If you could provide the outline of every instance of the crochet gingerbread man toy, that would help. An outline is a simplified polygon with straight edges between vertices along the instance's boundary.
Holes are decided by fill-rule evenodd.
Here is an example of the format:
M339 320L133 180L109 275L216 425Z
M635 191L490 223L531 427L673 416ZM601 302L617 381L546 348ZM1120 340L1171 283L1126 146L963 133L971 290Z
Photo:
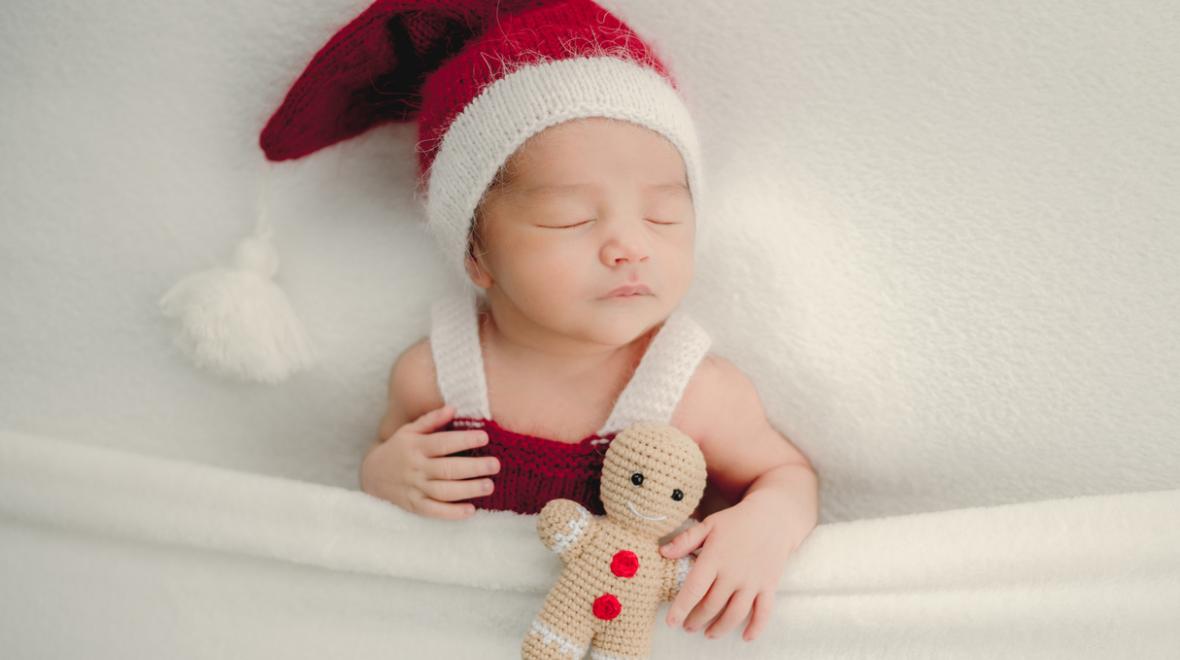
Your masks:
M599 518L572 500L556 499L547 503L538 516L538 533L545 545L563 559L565 566L523 642L522 659L582 658L589 647L591 658L639 658L649 656L655 615L661 602L669 601L677 594L691 565L691 555L674 561L659 555L658 539L676 529L694 511L704 491L707 476L704 458L694 440L670 425L636 424L619 433L611 442L604 458L600 494L607 516Z

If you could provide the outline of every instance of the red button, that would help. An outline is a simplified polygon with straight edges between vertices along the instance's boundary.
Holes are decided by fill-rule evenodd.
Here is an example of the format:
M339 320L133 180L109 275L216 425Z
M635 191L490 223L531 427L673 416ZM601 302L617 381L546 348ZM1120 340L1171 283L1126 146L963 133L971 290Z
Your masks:
M620 550L613 556L611 564L611 570L614 575L624 578L629 578L635 575L639 566L639 562L635 553L629 550Z
M614 619L621 611L621 605L615 595L609 593L605 593L597 598L593 604L593 613L598 619L609 620Z

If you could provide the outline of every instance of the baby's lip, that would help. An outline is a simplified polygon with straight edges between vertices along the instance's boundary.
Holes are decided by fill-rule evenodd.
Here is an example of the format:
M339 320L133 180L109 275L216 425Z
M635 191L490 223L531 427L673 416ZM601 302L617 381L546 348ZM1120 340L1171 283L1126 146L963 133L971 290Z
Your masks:
M666 519L667 515L659 516L648 516L639 512L630 500L626 502L626 503L632 514L643 519L653 521L658 521Z
M623 285L612 290L604 297L608 298L622 296L649 295L652 293L649 287L641 283L635 283L637 284Z

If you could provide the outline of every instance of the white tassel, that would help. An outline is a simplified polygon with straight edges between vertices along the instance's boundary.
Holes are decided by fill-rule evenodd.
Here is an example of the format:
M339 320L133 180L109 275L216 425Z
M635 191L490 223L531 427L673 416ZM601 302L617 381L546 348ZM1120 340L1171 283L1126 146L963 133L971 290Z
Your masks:
M310 341L283 291L272 279L278 270L279 260L271 242L272 230L267 224L266 201L262 198L258 232L242 240L236 247L233 266L216 268L189 275L172 287L159 301L162 314L179 322L173 342L199 367L233 378L274 384L287 379L294 373L312 367L316 359Z

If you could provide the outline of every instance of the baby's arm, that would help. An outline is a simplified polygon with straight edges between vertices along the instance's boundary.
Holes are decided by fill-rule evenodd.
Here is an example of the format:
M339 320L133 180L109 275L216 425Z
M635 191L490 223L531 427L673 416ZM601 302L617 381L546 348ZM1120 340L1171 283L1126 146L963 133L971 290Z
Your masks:
M701 523L682 532L660 551L668 559L681 558L699 547L701 552L669 609L668 623L694 631L706 628L710 636L727 634L750 613L744 639L754 639L770 620L777 587L788 558L814 528L818 519L818 478L807 457L769 423L754 384L731 363L715 356L707 356L688 385L678 409L685 410L682 429L697 441L705 457L711 483L734 504L706 517Z
M379 427L376 439L361 462L359 477L361 489L368 494L389 501L410 512L431 517L458 519L470 517L475 511L474 505L464 500L492 492L493 484L490 477L498 472L500 462L494 457L454 456L459 452L487 443L486 431L470 429L443 430L455 415L454 407L446 406L436 386L436 376L428 339L423 339L408 348L398 357L390 371L388 409Z
M545 546L560 556L567 562L575 558L595 532L597 524L590 512L578 503L567 499L554 499L545 504L538 517L537 524L538 533Z

